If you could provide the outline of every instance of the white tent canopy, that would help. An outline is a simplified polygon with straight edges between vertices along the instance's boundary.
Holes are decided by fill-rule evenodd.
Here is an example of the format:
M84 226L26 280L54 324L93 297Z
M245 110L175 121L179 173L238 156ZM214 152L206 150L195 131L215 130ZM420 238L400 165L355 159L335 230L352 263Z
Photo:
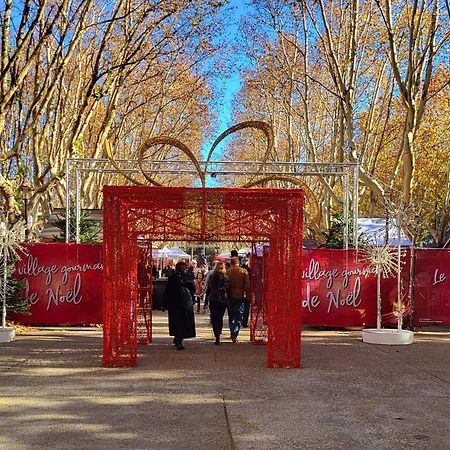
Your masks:
M161 250L157 248L152 248L152 258L156 259L157 258L161 257Z
M165 258L166 256L167 258L170 252L170 249L166 246L164 246L160 251L160 257Z
M167 250L169 250L167 256L171 258L188 259L192 258L191 257L191 256L176 246L175 246L170 249Z
M238 256L241 257L245 257L248 253L252 253L252 248L250 247L244 247L238 250ZM221 253L216 257L230 259L231 257L231 251L229 250L225 250ZM262 246L258 245L257 244L256 249L258 255L262 254Z
M386 218L358 218L358 236L361 236L367 239L369 244L381 246L385 245L386 237ZM388 225L388 244L391 246L397 246L398 227L395 218L390 218ZM403 231L404 230L400 230L400 246L412 246L411 242Z

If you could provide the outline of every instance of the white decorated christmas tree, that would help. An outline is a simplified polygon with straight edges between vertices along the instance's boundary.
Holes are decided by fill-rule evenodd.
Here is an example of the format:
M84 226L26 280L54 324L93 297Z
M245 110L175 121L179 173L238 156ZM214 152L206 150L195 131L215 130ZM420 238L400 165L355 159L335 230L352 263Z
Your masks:
M2 306L2 327L0 330L0 342L8 342L14 339L15 334L13 329L7 328L6 323L7 299L13 287L8 283L14 271L15 263L20 258L19 253L24 250L21 244L23 241L25 229L25 224L22 222L18 222L13 225L9 225L7 218L0 221L0 299Z

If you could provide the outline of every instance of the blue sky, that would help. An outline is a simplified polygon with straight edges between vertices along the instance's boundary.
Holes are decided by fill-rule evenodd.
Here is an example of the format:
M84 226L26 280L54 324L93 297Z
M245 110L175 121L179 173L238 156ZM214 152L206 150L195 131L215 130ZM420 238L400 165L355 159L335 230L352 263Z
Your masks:
M206 142L203 147L204 158L209 150L211 144L217 136L228 128L233 124L233 101L241 86L241 70L242 66L245 62L242 54L231 54L227 56L236 63L230 64L231 69L226 78L216 79L212 86L215 99L215 112L218 117L218 123L212 125L213 130L211 140ZM231 0L228 5L233 8L230 23L225 29L223 33L224 38L231 44L239 40L239 24L243 16L249 13L249 7L244 0ZM212 159L221 159L220 154L223 146L221 144L216 150Z

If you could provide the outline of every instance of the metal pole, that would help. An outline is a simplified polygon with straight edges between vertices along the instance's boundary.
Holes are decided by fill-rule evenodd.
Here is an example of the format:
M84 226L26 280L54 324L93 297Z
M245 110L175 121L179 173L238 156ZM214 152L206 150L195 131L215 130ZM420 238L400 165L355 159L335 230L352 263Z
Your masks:
M351 240L352 240L353 248L357 249L358 247L358 204L359 200L358 189L358 175L357 166L352 168L353 183L352 190L352 200L351 217L353 226Z
M25 224L25 242L28 242L29 240L29 236L28 217L28 199L27 197L28 193L25 193L24 202L24 206Z
M389 222L390 218L389 214L389 210L386 205L386 209L385 226L385 246L388 246L389 244Z
M80 235L79 237L80 229L80 179L80 175L77 169L76 171L76 216L75 218L76 222L75 237L76 243L80 243Z
M400 226L401 222L401 202L397 212L397 291L398 289L397 296L397 311L398 331L402 330L403 321L402 314L402 306L401 283L401 230Z
M7 265L6 248L4 249L3 260L3 271L4 271L3 275L2 290L3 290L2 294L3 300L2 321L2 328L6 328L6 297L7 277Z
M4 242L3 255L2 254L3 262L3 269L2 292L3 303L2 308L2 328L6 328L6 305L7 271L7 254L6 247L8 244L8 242ZM6 214L5 227L5 237L7 240L8 232L8 214Z
M357 164L353 169L353 206L352 204L353 209L352 214L353 212L353 244L355 249L358 249L358 215L359 193L359 167Z
M66 228L65 239L66 243L68 243L70 239L70 178L71 162L69 158L66 161Z
M349 185L349 177L347 172L345 172L344 177L344 250L348 250L349 227L349 191L348 193Z
M381 329L381 269L377 264L377 315L377 330L380 331Z

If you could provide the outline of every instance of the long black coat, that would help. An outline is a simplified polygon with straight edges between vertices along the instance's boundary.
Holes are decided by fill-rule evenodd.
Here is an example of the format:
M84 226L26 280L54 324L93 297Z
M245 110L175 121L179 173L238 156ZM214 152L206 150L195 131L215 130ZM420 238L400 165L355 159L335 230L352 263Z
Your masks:
M170 276L168 280L164 297L164 302L168 310L169 324L169 335L184 338L189 338L197 336L196 335L193 306L193 297L195 293L195 285L188 279L187 275L177 272Z

